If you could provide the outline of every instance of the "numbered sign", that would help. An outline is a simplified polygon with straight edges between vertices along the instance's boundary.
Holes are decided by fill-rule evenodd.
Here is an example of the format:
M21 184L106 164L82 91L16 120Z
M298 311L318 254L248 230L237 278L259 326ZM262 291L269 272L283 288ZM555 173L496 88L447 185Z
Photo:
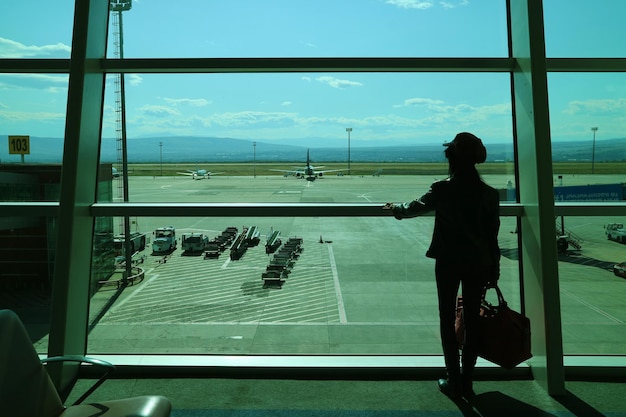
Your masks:
M22 136L12 135L8 136L9 154L22 154L20 155L30 154L30 137L21 135Z

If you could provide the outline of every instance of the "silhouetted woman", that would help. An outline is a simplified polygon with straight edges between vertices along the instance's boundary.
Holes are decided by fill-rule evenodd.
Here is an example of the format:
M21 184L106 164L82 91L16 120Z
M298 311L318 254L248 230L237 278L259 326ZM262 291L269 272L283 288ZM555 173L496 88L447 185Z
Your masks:
M445 394L453 398L464 397L468 400L475 395L472 386L473 374L477 356L477 328L481 296L485 285L496 283L499 276L500 251L498 246L499 218L499 195L497 191L483 182L475 166L486 160L486 150L481 140L471 133L461 132L451 142L445 143L445 155L449 164L449 178L433 183L428 192L417 199L403 204L388 203L383 207L390 210L397 219L414 217L435 211L435 221L432 240L426 256L436 259L435 272L438 296L441 338L447 377L438 381L438 387ZM455 331L456 302L459 286L462 286L463 305L466 334L463 348L460 356Z

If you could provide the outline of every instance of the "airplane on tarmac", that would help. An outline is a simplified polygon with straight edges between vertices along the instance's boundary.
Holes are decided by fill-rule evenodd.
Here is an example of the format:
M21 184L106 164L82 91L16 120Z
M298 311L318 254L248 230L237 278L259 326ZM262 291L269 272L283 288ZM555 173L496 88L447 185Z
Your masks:
M203 178L209 179L211 175L214 175L223 174L223 172L211 172L204 169L198 169L198 168L195 170L187 170L187 172L178 172L178 174L183 175L191 176L193 180L194 179L205 179Z
M292 170L285 170L271 169L274 171L282 172L293 175L297 178L304 178L308 181L315 181L318 177L322 178L325 173L330 172L339 172L344 171L344 169L326 170L318 171L319 168L323 168L325 166L312 166L310 163L309 149L307 149L307 159L305 167L297 167Z

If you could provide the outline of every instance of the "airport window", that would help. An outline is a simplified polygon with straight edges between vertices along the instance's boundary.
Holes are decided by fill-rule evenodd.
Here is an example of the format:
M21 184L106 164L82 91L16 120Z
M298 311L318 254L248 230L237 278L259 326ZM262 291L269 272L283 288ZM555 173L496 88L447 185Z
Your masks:
M622 306L623 293L622 289L626 275L626 268L624 247L626 243L625 216L609 217L583 217L566 216L557 218L557 227L559 255L559 266L564 354L569 355L590 355L594 354L621 355L626 354L624 332L615 330L624 326L626 319Z
M483 173L508 175L493 186L505 187L508 181L514 182L511 103L508 74L358 73L272 73L268 74L126 74L126 131L128 155L129 201L140 201L148 190L164 190L151 198L164 202L384 202L379 193L398 175L429 175L433 178L446 176L447 171L442 144L456 134L457 126L464 126L482 137L489 151L489 159ZM100 162L113 164L117 174L116 189L122 185L120 174L124 169L120 153L123 128L119 116L120 88L111 79L107 84ZM325 197L324 190L337 182L323 181L318 185L292 179L334 179L348 177L354 178L377 177L378 181L365 181L356 191ZM189 192L172 198L172 187L183 187ZM270 186L254 180L269 177L275 180ZM234 180L243 176L249 179L234 188ZM191 181L210 178L199 184ZM313 172L305 173L307 165Z
M626 4L619 0L603 0L592 4L584 1L550 0L543 0L546 50L547 58L570 58L574 57L587 58L617 58L626 56L626 50L622 42L615 42L614 39L622 39L626 33L621 17L626 13Z
M624 124L621 117L623 73L551 73L549 77L554 196L556 204L624 204L624 180L626 155L622 135ZM622 262L623 246L620 227L626 218L622 215L607 217L557 216L556 223L564 339L564 354L576 355L597 353L623 354L623 340L611 328L624 323L624 317L616 306L619 302L613 299L622 277L613 270Z
M40 73L0 73L0 89L2 93L2 101L0 107L0 120L2 124L0 155L1 172L6 175L19 175L37 177L40 184L59 184L60 168L32 169L32 164L40 164L59 165L63 155L63 140L67 100L68 76L64 74ZM32 201L49 201L58 200L58 196L42 190L34 194Z
M121 26L118 15L112 16L108 53L111 58L117 57L114 46L120 33L124 41L123 55L127 58L193 58L202 57L225 58L274 57L429 57L457 56L472 57L484 56L507 57L506 11L504 2L480 2L450 1L445 3L428 1L372 1L346 0L339 2L328 0L305 1L273 0L268 1L238 0L207 3L198 1L173 4L165 1L133 2L131 9L121 12ZM471 28L481 27L480 32Z
M585 165L584 174L610 174L607 163L612 163L613 174L626 170L621 162L626 161L626 153L620 141L623 137L623 132L626 125L623 119L626 72L599 72L595 73L583 72L572 72L570 73L550 73L548 79L550 115L550 130L553 147L553 155L555 167L555 173L559 173L558 164L567 162ZM594 162L600 163L603 167L595 167Z
M74 10L74 1L41 2L37 0L23 0L6 4L2 9L2 15L1 22L3 30L0 40L0 58L57 59L66 59L70 57ZM28 74L26 78L35 78L36 74Z
M440 354L436 333L431 262L418 251L432 226L432 216L410 222L414 234L406 234L406 223L378 216L345 216L345 211L365 212L367 205L416 197L428 181L413 170L430 164L413 160L399 170L408 177L400 190L390 172L362 168L346 149L374 132L356 123L390 117L386 132L396 137L416 106L427 107L431 112L408 127L425 135L411 139L409 146L441 143L462 127L511 147L535 138L513 137L514 126L532 124L548 114L527 113L536 120L513 120L519 97L543 91L541 86L528 92L518 85L511 100L510 71L524 71L508 56L506 3L378 1L365 6L357 0L344 3L351 13L339 12L316 19L321 3L268 2L262 11L255 1L169 6L159 2L134 2L133 7L111 18L107 60L101 61L107 80L102 130L102 150L95 201L88 214L93 230L91 267L81 267L80 279L89 280L90 313L87 351L98 353L154 353ZM619 296L622 240L607 233L626 223L619 200L606 205L595 196L620 194L615 179L601 176L622 175L618 154L603 147L623 130L619 113L625 69L621 61L592 59L623 57L621 14L622 2L606 0L602 6L544 0L544 20L546 41L547 65L548 78L556 215L540 224L555 222L564 348L565 354L624 354L619 331L624 321ZM81 111L67 96L72 21L75 3L42 5L23 0L10 9L0 44L0 118L3 128L0 135L30 135L31 139L64 138L66 113L75 116ZM38 350L46 354L48 333L47 313L66 307L50 305L50 280L58 252L72 255L77 249L56 241L59 182L34 180L24 164L0 146L4 254L16 248L11 242L37 249L35 279L11 276L14 265L3 264L0 286L3 306L10 299L28 323ZM255 156L270 129L287 131L299 121L288 116L301 102L298 115L310 120L331 121L329 132L311 129L302 141L284 132L285 143L306 151L308 138L336 139L347 155L329 160L310 149L312 161L355 172L309 181L275 175L281 187L276 194L257 185L269 177ZM501 191L504 212L500 237L503 257L502 285L510 305L519 310L524 307L523 249L517 224L525 226L528 213L515 188L521 177L536 179L534 163L517 159L506 146L501 157L482 166L485 180ZM164 173L160 158L176 146L169 142L174 135L196 136L198 126L204 135L248 140L247 179L253 179L235 193L219 185L241 180L232 175L194 182L176 173L197 168L182 165ZM263 242L276 231L304 240L304 249L281 289L263 287L270 257ZM257 226L261 243L233 261L227 251L214 260L214 249L183 257L183 244L215 238L230 227L248 231ZM213 289L212 280L225 277L230 294L184 306L148 304L193 282ZM119 72L123 72L130 166L119 167ZM98 214L116 210L125 215L132 235L133 270L120 274L125 248L120 241L123 218ZM270 316L276 306L304 283L318 282L315 290L303 289L297 301L308 306L292 315ZM159 228L176 227L177 247L171 254L152 254ZM170 334L173 322L185 329L171 345L156 347L150 341ZM371 245L372 231L382 230L393 236L391 247ZM245 216L214 215L224 208L239 213L252 189L257 193ZM337 183L367 181L380 184L341 194ZM327 203L340 215L315 216L312 211ZM229 128L217 134L217 115L231 116ZM163 133L158 142L137 149L140 139ZM342 119L327 119L319 108L345 112ZM561 146L571 139L580 143L579 152L565 152ZM587 173L572 172L567 166L578 157ZM132 159L142 154L150 154L151 168ZM284 162L274 155L265 161L280 170ZM253 120L254 135L241 128L243 122ZM225 67L201 67L220 57ZM357 114L357 104L373 109L373 114ZM396 93L396 100L382 101L386 89ZM546 204L544 192L528 206ZM122 197L124 181L129 181L130 198ZM455 93L443 98L436 93L448 87ZM83 149L68 160L70 167L82 156ZM146 307L163 309L150 319ZM85 102L96 104L100 94L91 94ZM613 154L614 162L600 160L602 153ZM375 327L381 332L369 339L367 329ZM205 203L218 203L204 217ZM276 91L286 96L278 100L267 100ZM119 61L122 40L127 61ZM226 276L235 268L239 273L234 281ZM268 206L281 214L267 217ZM529 48L533 53L545 46L532 44ZM60 160L46 164L60 170ZM446 172L428 173L434 180ZM249 61L265 67L246 68ZM303 90L307 76L312 91ZM402 57L418 58L407 65ZM592 161L585 160L590 144ZM305 213L287 211L291 205ZM589 278L602 287L588 286ZM153 86L151 99L144 93Z
M407 354L437 355L439 350L436 293L433 275L434 261L423 255L433 229L433 216L400 222L392 218L303 218L299 217L261 218L192 218L133 218L131 219L133 244L132 273L125 276L122 252L111 239L99 239L100 250L94 253L94 263L114 272L107 277L92 278L99 289L91 296L89 350L93 354L121 353L186 354L354 354L374 355ZM503 218L500 242L503 251L501 287L511 306L519 310L519 270L514 217ZM175 334L166 345L158 340ZM98 218L98 223L110 224L111 219ZM129 286L121 285L126 278Z

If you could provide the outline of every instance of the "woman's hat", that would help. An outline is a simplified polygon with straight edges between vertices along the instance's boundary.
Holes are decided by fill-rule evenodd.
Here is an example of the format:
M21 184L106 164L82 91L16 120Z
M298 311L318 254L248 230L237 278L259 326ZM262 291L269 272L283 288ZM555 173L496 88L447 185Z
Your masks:
M470 133L466 132L461 132L455 136L455 138L450 142L443 143L443 146L454 148L455 154L458 159L474 164L479 164L485 162L487 154L485 146L483 144L481 139Z

